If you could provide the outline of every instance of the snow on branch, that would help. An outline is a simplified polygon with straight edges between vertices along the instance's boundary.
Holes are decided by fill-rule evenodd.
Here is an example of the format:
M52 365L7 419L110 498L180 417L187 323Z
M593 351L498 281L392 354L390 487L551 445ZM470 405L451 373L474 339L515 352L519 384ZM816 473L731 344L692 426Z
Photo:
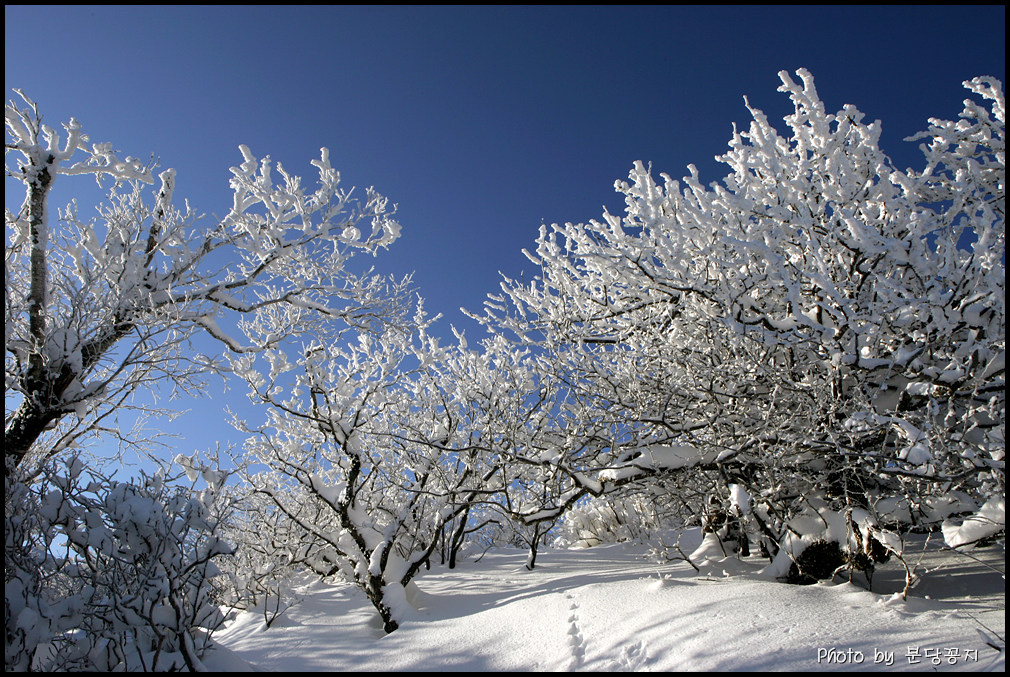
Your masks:
M92 174L98 179L107 174L117 181L135 180L153 184L151 166L131 157L122 159L117 156L112 144L107 142L91 144L88 135L83 133L81 124L74 118L63 124L64 134L43 123L36 103L30 99L20 90L14 89L28 107L22 109L14 100L9 100L5 108L5 121L9 139L5 144L5 151L17 150L24 159L18 166L18 173L7 168L8 175L29 177L42 166L50 167L53 174L73 175ZM83 158L75 159L78 154L83 154Z
M7 173L25 182L25 203L20 213L5 215L12 241L6 252L6 372L8 388L20 395L15 411L9 412L6 431L8 457L22 461L40 437L57 435L68 412L100 417L122 395L160 382L192 393L200 389L204 375L225 370L221 357L190 354L190 338L202 331L234 354L261 351L298 335L323 318L346 326L378 331L383 324L405 325L410 278L399 282L352 269L355 253L375 254L397 240L401 228L394 218L395 206L372 188L357 197L342 185L325 149L311 164L319 172L316 188L308 190L299 177L241 147L242 163L232 169L233 209L221 220L202 219L188 207L175 207L175 170L162 171L153 197L144 187L154 182L152 166L118 156L109 143L91 144L77 121L71 120L61 133L43 124L36 104L20 92L24 105L12 101L6 106L7 155L18 157ZM82 217L73 203L54 220L48 205L56 178L84 174L111 177L116 181L93 218Z

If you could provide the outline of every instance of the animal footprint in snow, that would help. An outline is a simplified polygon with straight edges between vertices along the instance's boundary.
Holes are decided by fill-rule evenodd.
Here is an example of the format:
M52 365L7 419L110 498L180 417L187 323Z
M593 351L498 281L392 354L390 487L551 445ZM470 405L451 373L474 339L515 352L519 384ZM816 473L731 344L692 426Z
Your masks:
M632 671L640 669L649 659L643 644L639 641L632 645L624 647L621 654L621 660L624 668Z
M585 643L578 624L578 616L576 612L578 608L578 604L573 600L570 606L571 613L568 618L569 626L568 633L568 643L571 648L572 653L572 657L568 667L569 670L575 669L579 667L583 664L585 656ZM570 595L566 596L571 599Z
M571 648L572 654L572 658L569 665L569 669L577 668L582 665L585 657L585 648L584 639L577 625L572 623L568 632L569 638L568 642Z

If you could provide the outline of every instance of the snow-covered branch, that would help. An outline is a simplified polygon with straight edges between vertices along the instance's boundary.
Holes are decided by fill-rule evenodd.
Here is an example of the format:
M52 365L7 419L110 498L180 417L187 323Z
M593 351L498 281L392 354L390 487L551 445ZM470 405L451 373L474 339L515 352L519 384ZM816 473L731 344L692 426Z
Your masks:
M151 169L130 158L121 161L108 144L90 144L79 123L70 121L61 134L42 124L36 105L24 96L29 108L7 105L7 153L18 161L6 171L26 184L26 202L20 213L5 215L11 239L5 253L5 382L7 397L5 456L16 467L33 453L56 454L66 446L73 418L95 420L121 394L161 382L193 393L206 375L225 368L219 357L192 352L190 339L202 331L234 353L255 352L284 341L322 318L362 329L379 330L382 323L404 324L400 295L410 280L395 283L352 268L349 261L358 253L374 253L396 241L400 230L388 200L369 188L359 201L342 185L325 149L312 164L318 173L318 187L308 192L298 178L277 165L278 183L269 158L259 160L243 145L241 165L232 169L233 209L219 221L198 218L194 211L174 207L175 171L162 171L158 189L149 197L143 186L154 182ZM87 173L114 178L116 182L94 218L84 218L73 204L53 220L48 205L57 177Z

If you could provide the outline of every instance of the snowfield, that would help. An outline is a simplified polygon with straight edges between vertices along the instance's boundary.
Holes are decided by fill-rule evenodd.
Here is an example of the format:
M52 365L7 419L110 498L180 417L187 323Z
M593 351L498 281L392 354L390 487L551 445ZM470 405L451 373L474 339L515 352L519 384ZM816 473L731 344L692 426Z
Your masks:
M657 565L643 546L620 544L581 549L543 551L533 572L524 569L525 551L493 550L476 563L469 558L454 570L435 567L419 575L410 591L412 608L398 631L385 636L374 610L356 587L312 581L296 590L301 600L267 630L261 613L245 612L235 615L215 637L220 646L204 657L208 669L220 671L808 671L813 670L1002 671L1005 657L987 644L979 629L1004 638L1005 608L1004 547L1000 544L959 555L930 545L918 566L927 572L906 600L901 599L904 571L893 561L877 568L870 593L863 579L794 587L758 575L766 561L759 558L710 560L698 572L683 561Z

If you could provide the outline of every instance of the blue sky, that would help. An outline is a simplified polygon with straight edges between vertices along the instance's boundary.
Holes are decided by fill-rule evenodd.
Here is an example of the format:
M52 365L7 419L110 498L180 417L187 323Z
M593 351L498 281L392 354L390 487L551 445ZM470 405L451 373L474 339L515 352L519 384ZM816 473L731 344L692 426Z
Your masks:
M955 118L967 94L960 82L982 74L1005 80L1005 6L667 7L133 7L6 6L5 11L5 88L19 87L35 100L50 126L76 116L94 141L112 141L124 154L159 157L162 165L178 169L177 198L187 197L200 212L224 214L229 204L228 168L241 160L236 146L243 143L309 178L320 146L330 147L333 164L349 185L373 186L398 204L404 237L374 263L385 273L412 273L429 310L446 315L442 325L468 326L458 307L479 308L486 293L497 291L498 271L518 277L541 223L587 221L624 204L612 187L639 159L677 178L694 162L707 183L726 174L713 157L725 151L733 123L748 124L743 95L777 121L790 110L787 98L778 92L778 70L810 69L829 110L850 102L883 124L882 145L899 166L919 165L919 152L902 138L925 128L929 117ZM17 208L23 195L5 189L5 205Z

